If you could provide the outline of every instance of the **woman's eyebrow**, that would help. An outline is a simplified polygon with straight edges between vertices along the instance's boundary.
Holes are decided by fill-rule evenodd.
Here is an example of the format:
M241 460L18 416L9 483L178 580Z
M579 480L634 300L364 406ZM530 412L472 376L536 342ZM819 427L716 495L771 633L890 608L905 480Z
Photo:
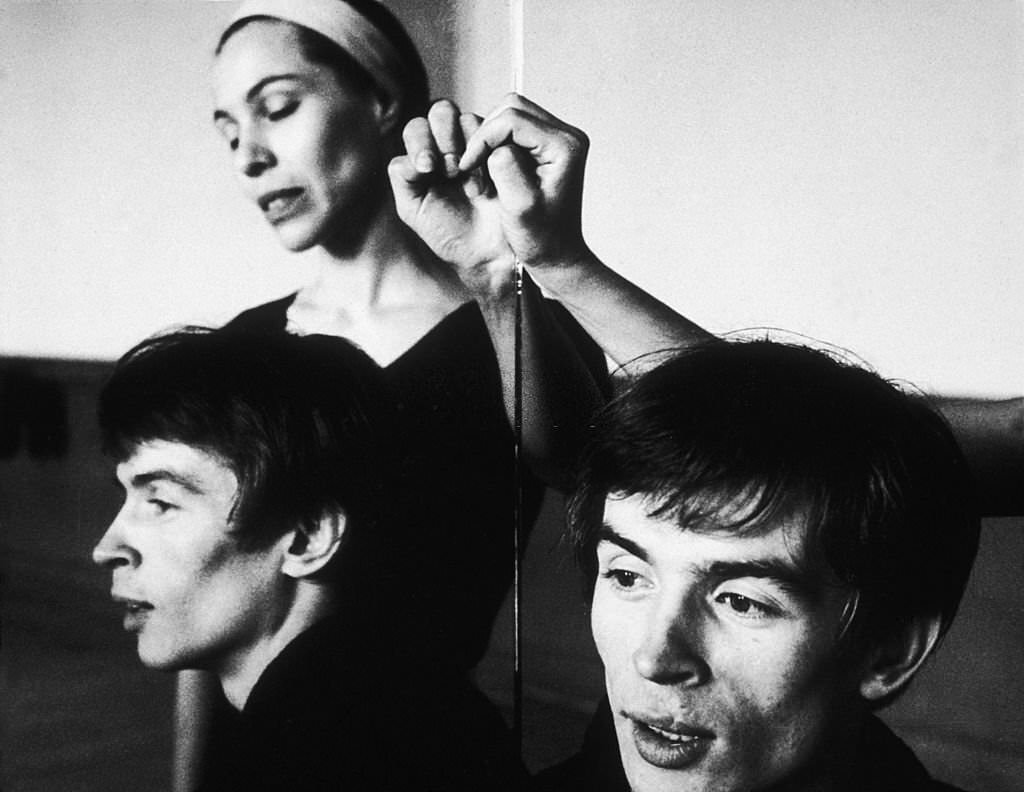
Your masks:
M246 102L253 102L267 85L277 81L286 80L297 80L301 79L301 75L294 73L270 74L256 82L246 93Z
M618 546L645 562L649 562L649 556L645 549L634 541L623 536L617 532L609 524L604 523L598 533L598 542L608 542Z
M266 86L274 82L284 80L297 80L301 79L301 75L294 73L283 73L269 75L259 80L246 92L245 99L246 103L251 103L256 99ZM213 113L213 121L215 123L221 120L233 120L232 116L225 110L220 108L216 108Z

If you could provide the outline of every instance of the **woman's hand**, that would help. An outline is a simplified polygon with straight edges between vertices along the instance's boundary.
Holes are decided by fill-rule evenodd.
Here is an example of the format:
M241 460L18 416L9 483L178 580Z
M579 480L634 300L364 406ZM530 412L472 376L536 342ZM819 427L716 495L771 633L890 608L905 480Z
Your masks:
M502 228L506 241L520 261L540 278L542 268L583 262L591 256L583 239L581 224L584 173L589 140L582 131L565 123L533 102L513 93L469 134L458 169L466 174L484 168L493 186Z
M512 265L517 258L542 282L557 269L586 268L593 257L584 243L581 227L583 178L589 142L586 135L518 94L510 94L486 119L464 112L447 99L433 104L427 117L410 120L403 134L407 154L393 159L389 171L399 216L444 260L457 267L464 282L477 294L493 294L511 283Z
M475 296L485 299L510 295L513 287L514 254L505 240L498 203L484 167L459 170L458 163L465 150L465 141L475 133L480 124L479 117L460 113L458 107L448 100L440 100L432 106L427 117L410 120L403 133L407 154L395 158L388 168L399 217L418 234L439 258L455 267L463 281Z

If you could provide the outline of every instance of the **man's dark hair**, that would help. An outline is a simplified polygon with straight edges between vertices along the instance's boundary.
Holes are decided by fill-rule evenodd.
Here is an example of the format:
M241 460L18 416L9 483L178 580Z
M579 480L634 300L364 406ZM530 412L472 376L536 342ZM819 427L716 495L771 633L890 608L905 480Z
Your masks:
M591 586L596 576L596 549L606 496L645 496L652 517L674 520L683 530L741 532L768 531L790 515L807 521L810 552L818 553L855 598L856 610L847 635L870 646L917 615L940 615L943 634L955 615L977 548L979 524L967 465L946 423L921 397L910 396L873 373L809 348L767 341L717 342L681 353L644 375L597 416L569 508L570 537Z
M190 328L145 340L122 357L100 395L99 419L105 452L125 461L141 443L157 440L179 442L213 455L227 466L238 479L238 491L230 521L242 548L265 547L290 529L311 524L340 509L346 516L346 543L351 532L365 532L382 518L388 471L394 466L386 431L394 424L378 366L348 341L326 336L300 337L281 333L259 334Z

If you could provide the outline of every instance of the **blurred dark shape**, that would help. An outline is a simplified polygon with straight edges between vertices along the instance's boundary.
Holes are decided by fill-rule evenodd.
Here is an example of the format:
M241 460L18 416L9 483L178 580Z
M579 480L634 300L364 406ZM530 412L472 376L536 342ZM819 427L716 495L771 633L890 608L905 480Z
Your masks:
M41 377L35 374L29 365L15 361L0 368L0 459L14 458L23 447L31 457L42 459L62 458L67 454L69 443L68 401L66 391L58 380Z

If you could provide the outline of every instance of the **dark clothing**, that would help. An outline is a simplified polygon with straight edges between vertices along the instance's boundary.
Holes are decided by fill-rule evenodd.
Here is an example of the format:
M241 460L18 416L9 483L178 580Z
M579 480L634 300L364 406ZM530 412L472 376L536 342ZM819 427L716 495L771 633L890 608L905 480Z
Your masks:
M234 726L215 716L204 768L210 780L202 791L227 789L462 790L521 789L527 780L497 710L468 683L468 672L485 653L493 621L512 582L517 492L513 434L506 415L499 369L491 340L477 303L469 302L449 314L395 361L380 369L398 409L396 433L401 458L393 497L380 529L347 534L337 560L337 595L348 617L330 640L331 623L317 628L319 647L305 651L305 636L270 665ZM292 296L243 312L225 327L226 332L285 333ZM601 384L607 380L603 353L557 302L548 305ZM520 472L523 529L529 530L536 518L543 490L541 482L525 470ZM352 635L372 636L371 643L353 641Z
M565 761L541 772L534 781L533 792L631 792L620 761L618 745L612 717L607 698L603 697L586 731L581 750Z
M312 627L289 644L261 675L241 713L233 712L233 738L215 767L208 770L199 792L259 792L266 790L305 792L385 792L519 790L525 774L502 723L485 699L466 682L464 675L421 665L412 654L396 654L390 645L377 645L372 637L356 632L339 617L330 617Z
M854 771L843 788L849 792L963 792L933 779L908 746L904 743L881 721L872 717L866 724L854 763ZM582 749L564 762L540 773L535 780L532 792L631 792L620 760L618 745L611 713L604 698L587 730ZM763 792L785 792L791 787L780 785Z
M408 645L414 643L466 671L475 666L487 648L492 624L512 581L514 513L516 500L513 436L505 410L498 364L486 325L476 303L468 301L443 319L401 356L382 370L399 407L399 431L404 461L402 489L405 515L382 544L367 537L363 550L346 554L359 562L343 579L342 602L358 601L367 618L377 618ZM550 301L546 304L601 385L606 385L607 375L603 353L560 304ZM246 311L230 322L225 329L259 332L284 332L293 295ZM529 532L538 512L544 485L528 471L522 471L522 527Z

